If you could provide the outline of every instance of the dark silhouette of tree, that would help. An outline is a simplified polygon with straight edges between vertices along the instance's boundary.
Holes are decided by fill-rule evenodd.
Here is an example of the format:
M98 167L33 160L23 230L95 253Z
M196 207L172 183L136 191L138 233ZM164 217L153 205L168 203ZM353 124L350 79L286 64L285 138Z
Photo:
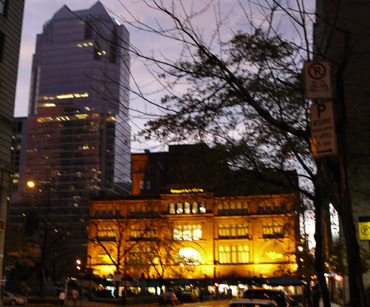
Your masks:
M173 42L176 48L177 58L167 56L164 49L147 55L134 46L128 47L133 57L144 61L153 78L160 85L156 90L161 93L161 99L151 97L135 77L131 92L157 108L159 112L148 121L142 135L149 139L155 138L165 144L174 143L204 142L215 148L221 148L228 154L225 162L233 169L254 173L256 178L277 184L288 184L311 201L315 215L315 267L319 280L325 307L330 306L329 294L324 275L322 214L330 200L342 218L347 250L352 305L365 307L360 253L351 216L348 186L343 178L347 165L346 146L344 138L339 138L341 151L338 164L337 158L313 159L310 147L310 109L312 102L306 98L304 91L303 64L320 56L325 58L318 45L313 46L311 30L314 14L306 9L302 0L293 3L282 1L256 1L238 2L238 8L243 14L243 26L234 31L225 31L228 12L221 12L216 1L208 1L201 9L187 8L185 2L171 3L153 0L144 2L162 20L153 25L141 22L139 18L129 14L135 20L131 21L121 16L122 20L137 29L151 34L168 42ZM345 124L343 74L349 58L345 57L335 64L336 102L340 111L339 122L342 134L346 135ZM214 30L208 29L206 36L197 27L194 20L213 9L215 13ZM282 182L265 171L273 169L286 176ZM299 177L298 183L289 179L288 172L296 170ZM345 41L344 48L349 48L350 41ZM151 115L140 112L143 116Z
M172 224L166 219L159 217L155 217L143 219L139 217L117 216L109 218L107 223L90 219L90 225L93 229L89 239L98 249L102 249L109 259L106 263L111 264L115 266L115 271L120 273L125 280L130 276L138 276L140 272L146 271L148 275L150 271L154 271L158 279L162 281L164 277L173 267L177 253L181 243L174 241L172 236L173 228ZM116 212L122 212L117 208Z
M181 241L175 241L173 238L173 226L171 222L164 218L153 220L148 220L141 226L151 230L148 232L143 232L141 236L136 239L138 243L134 251L130 256L130 265L137 270L145 270L149 276L150 272L154 272L153 276L160 281L170 274L179 276L177 257L178 253L182 245Z

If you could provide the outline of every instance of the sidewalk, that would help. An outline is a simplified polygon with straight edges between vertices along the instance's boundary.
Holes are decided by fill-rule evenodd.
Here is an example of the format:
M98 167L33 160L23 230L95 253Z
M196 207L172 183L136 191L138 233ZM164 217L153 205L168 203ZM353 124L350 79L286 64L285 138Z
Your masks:
M98 302L90 301L86 299L81 300L77 301L76 307L117 307L121 306L134 307L154 307L158 306L158 303L147 303L123 305L100 302ZM58 305L53 304L34 304L30 303L27 305L31 306L44 307L54 307ZM71 298L63 305L66 307L75 307L74 303ZM226 300L222 301L214 301L212 302L217 302L219 304L227 306L229 301L230 300ZM341 305L333 303L331 303L331 307L342 307ZM181 304L184 305L190 305L196 306L195 303L189 303L185 304ZM320 307L323 307L323 304L321 300L320 303Z
M118 305L106 303L89 301L87 300L83 300L81 306L79 301L76 307L109 307L122 306L124 305ZM124 306L130 307L139 307L158 306L158 303L151 303L149 304L140 304L130 305L126 305ZM64 306L70 307L74 307L73 303L70 299ZM341 307L343 306L333 303L331 303L331 307ZM227 303L230 301L226 300L228 301L215 301L218 303ZM321 300L320 305L320 307L323 307L323 304ZM191 303L193 304L185 304L188 305L192 305L196 303Z
M83 299L85 300L79 301L77 302L76 307L117 307L121 306L134 307L156 307L160 305L157 302L144 304L144 303L124 305L114 304L99 302L90 301ZM228 306L230 300L218 300L220 301L210 301L202 303L202 304L207 305L212 305L216 302L218 304L216 305ZM58 305L45 304L39 305L41 304L28 304L29 306L46 307L54 307ZM74 303L70 298L64 305L66 307L75 307ZM197 303L186 303L179 305L182 306L189 306L187 307L194 306L194 307L198 306L199 302L195 302Z
M76 305L76 307L117 307L121 306L132 307L156 307L160 305L156 302L152 303L144 303L124 305L114 304L107 303L101 302L88 301L87 299L83 299L82 301L78 301ZM208 301L201 303L198 302L194 303L185 303L178 306L196 307L198 306L200 305L198 304L211 306L215 304L218 306L225 306L225 307L229 305L230 300L220 300L216 301ZM53 307L58 306L60 305L52 304L48 304L44 303L46 304L28 304L28 306L41 307ZM66 301L67 302L63 305L66 307L75 307L74 303L71 299Z
M343 307L340 305L335 303L331 303L331 307ZM320 307L323 307L324 306L322 301L320 301Z
M71 298L70 300L67 300L63 306L68 307L75 307L73 306L80 307L117 307L121 306L134 307L158 306L158 303L145 304L127 305L112 304L110 303L98 302L90 301L86 299L77 301L76 306L74 303ZM58 306L60 305L46 303L42 304L38 303L29 303L28 306L41 307L53 307Z

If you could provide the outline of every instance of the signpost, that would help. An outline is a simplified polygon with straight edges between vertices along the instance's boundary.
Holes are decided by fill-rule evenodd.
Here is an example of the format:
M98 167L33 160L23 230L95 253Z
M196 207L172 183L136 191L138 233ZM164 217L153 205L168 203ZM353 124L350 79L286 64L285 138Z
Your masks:
M333 106L332 102L324 102L312 105L311 110L311 149L314 157L318 158L337 154L337 146L335 128L334 121Z
M330 75L330 67L328 62L307 62L304 66L305 78L306 94L307 98L311 99L326 98L331 98L332 96L331 80Z

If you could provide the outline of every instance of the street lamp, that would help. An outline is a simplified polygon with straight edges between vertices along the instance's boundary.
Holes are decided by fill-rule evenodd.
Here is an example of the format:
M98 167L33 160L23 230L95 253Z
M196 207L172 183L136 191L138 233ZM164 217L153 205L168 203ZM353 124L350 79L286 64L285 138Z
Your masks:
M28 187L32 189L33 188L35 187L35 182L33 181L28 181L27 184Z
M77 266L76 267L78 271L81 271L81 261L82 260L78 259L76 261Z
M91 276L92 272L91 265L91 257L92 257L91 255L87 255L88 263L89 263L88 276L88 288L89 286L88 293L88 297L90 300L91 292Z
M42 218L43 222L43 226L42 233L43 231L43 236L42 240L40 244L41 250L41 257L40 261L41 269L40 281L39 290L39 296L42 296L42 293L44 285L44 281L43 276L44 274L47 256L46 252L46 248L48 240L49 232L49 224L50 202L50 188L47 187L46 192L47 192L46 197L46 215ZM36 187L36 182L32 180L28 180L26 184L28 188L33 189ZM42 188L39 188L39 191L42 192Z

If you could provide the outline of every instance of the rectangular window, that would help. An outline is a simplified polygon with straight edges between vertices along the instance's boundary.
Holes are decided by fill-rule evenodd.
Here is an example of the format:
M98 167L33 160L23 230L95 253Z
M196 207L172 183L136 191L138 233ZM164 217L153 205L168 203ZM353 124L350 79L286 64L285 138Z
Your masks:
M156 238L157 238L158 229L155 227L145 227L145 225L135 225L130 227L130 240L152 240Z
M85 23L85 31L84 35L85 39L89 39L92 38L92 28L91 24L87 21Z
M115 240L116 238L116 234L117 232L115 228L111 226L106 226L98 228L98 234L97 236L99 240Z
M263 238L283 238L284 236L284 234L283 225L276 223L268 223L263 225Z
M4 49L5 40L5 36L3 32L0 31L0 62L2 62Z
M118 36L117 29L115 26L114 29L113 28L112 33L110 41L109 59L111 63L116 63L118 54L118 48L117 50L118 42Z
M248 224L219 224L218 227L218 231L219 237L220 239L235 238L249 238L249 228Z
M200 225L175 225L173 231L173 239L179 241L187 241L198 240L202 239L202 226Z
M7 5L7 0L0 0L0 14L4 15L5 17L6 13Z
M249 253L249 246L247 245L227 245L223 246L219 246L218 254L219 258L219 263L222 264L235 264L248 263L250 262Z
M102 55L100 46L98 42L95 42L93 46L93 55L94 59L99 60L101 59L101 55Z

